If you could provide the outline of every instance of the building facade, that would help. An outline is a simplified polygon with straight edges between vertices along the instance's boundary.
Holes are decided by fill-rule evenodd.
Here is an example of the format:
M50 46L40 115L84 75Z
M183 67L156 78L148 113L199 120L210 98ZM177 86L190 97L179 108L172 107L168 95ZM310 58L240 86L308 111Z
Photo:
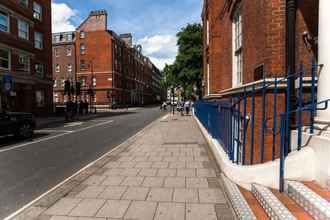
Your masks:
M305 71L310 72L312 60L317 58L318 12L318 1L311 0L301 1L275 0L205 0L202 17L204 26L204 71L203 90L205 99L216 100L230 100L244 96L243 91L247 90L253 86L256 88L261 86L264 80L270 80L286 76L290 73L298 73L301 63L306 67ZM268 161L272 159L272 147L267 147L264 152L260 152L261 140L265 141L266 145L272 143L272 135L265 133L265 139L260 139L263 123L263 118L270 118L274 115L273 99L266 97L265 106L269 106L264 116L262 110L262 96L261 92L256 91L256 96L254 100L247 98L247 115L254 115L254 144L255 148L252 157L250 149L246 149L246 158L253 158L254 162ZM277 112L285 111L286 103L285 94L280 91L276 107ZM251 127L247 127L247 143L251 140ZM279 156L279 147L275 147L276 155ZM270 95L273 91L269 88L266 93ZM294 83L291 87L295 87ZM271 119L268 123L272 123Z
M1 110L32 112L36 114L45 114L52 111L52 75L51 30L51 0L8 0L6 1L0 1L0 77L1 85L0 96Z
M54 91L54 98L53 100L56 105L67 102L67 97L64 90L65 82L67 80L75 84L76 80L76 59L75 32L67 32L63 33L53 34L53 69Z
M156 93L161 93L154 88L160 89L160 87L154 87L160 84L161 79L159 70L154 66L148 58L143 55L141 46L132 46L132 34L127 34L117 35L114 31L108 30L107 17L107 12L103 10L100 11L92 11L89 15L74 32L75 36L70 38L70 42L65 42L56 43L56 39L67 34L65 33L58 33L53 35L53 70L60 84L54 84L61 87L59 90L55 89L54 100L59 104L66 101L63 95L64 87L63 80L68 80L73 82L78 81L81 85L81 93L79 98L93 104L101 107L135 105L141 105L155 102ZM56 57L58 50L65 54L68 46L76 49L73 55L75 62L66 56L62 56ZM71 75L67 75L68 69L72 70ZM72 69L67 67L72 63Z

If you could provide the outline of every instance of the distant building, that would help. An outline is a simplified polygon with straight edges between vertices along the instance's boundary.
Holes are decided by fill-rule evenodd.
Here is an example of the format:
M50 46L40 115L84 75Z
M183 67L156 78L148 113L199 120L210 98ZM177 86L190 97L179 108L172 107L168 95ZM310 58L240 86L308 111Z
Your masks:
M76 80L76 50L75 41L76 37L75 32L66 32L62 33L53 34L53 68L54 90L54 104L60 104L66 102L67 98L64 93L64 86L66 79L75 84Z
M132 34L126 34L118 35L114 32L107 29L107 12L103 10L91 12L86 20L82 22L75 32L75 35L69 43L65 38L66 33L59 33L53 34L53 50L54 62L53 70L56 77L55 86L54 101L59 104L63 104L67 99L64 94L63 80L69 80L73 84L77 81L82 84L80 98L101 107L113 106L140 105L152 103L158 101L156 93L160 95L159 86L161 79L160 71L152 64L150 60L141 53L141 46L132 46ZM67 46L75 48L75 64L72 59L65 56ZM73 69L68 73L67 66L72 63ZM58 52L62 50L63 56L56 57ZM90 94L89 91L93 91L94 95Z
M37 114L45 114L52 111L52 88L53 84L52 80L51 25L51 1L47 0L24 0L20 1L0 1L0 82L1 86L0 93L0 108L12 111L18 111L31 112Z

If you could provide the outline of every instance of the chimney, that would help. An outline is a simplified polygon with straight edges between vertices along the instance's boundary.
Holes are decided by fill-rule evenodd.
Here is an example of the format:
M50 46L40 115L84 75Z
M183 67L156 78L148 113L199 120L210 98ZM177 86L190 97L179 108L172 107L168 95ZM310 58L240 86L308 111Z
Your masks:
M107 18L108 14L106 10L93 10L95 11L91 11L87 19L79 26L77 30L80 31L86 31L84 32L93 31L107 30Z
M130 47L132 47L132 34L130 33L126 33L124 34L120 34L120 38Z

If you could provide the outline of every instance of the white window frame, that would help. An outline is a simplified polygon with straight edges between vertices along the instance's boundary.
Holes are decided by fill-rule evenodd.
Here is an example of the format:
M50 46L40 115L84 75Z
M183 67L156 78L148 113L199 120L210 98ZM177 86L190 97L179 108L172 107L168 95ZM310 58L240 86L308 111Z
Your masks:
M67 70L70 74L73 70L73 68L72 64L67 64Z
M97 81L96 77L93 77L92 82L93 87L96 87L97 83Z
M44 76L45 70L45 66L41 63L35 63L35 74L41 77L42 79Z
M38 20L41 21L42 21L43 14L43 10L42 5L34 1L33 4L33 17Z
M61 68L60 69L60 64L55 64L55 72L58 73L59 73Z
M18 36L18 37L25 40L29 40L29 23L26 21L19 19L17 20ZM26 30L23 29L26 28Z
M57 48L54 48L54 56L56 57L60 57L60 53L59 48L55 47Z
M83 43L81 43L80 46L80 54L84 55L85 53L86 55L86 45Z
M7 23L8 24L4 25L1 26L5 26L7 30L5 31L0 29L0 32L4 32L9 33L10 31L10 18L9 14L3 11L0 11L0 14L4 15L7 19Z
M208 19L206 22L207 23L206 27L207 31L206 29L207 34L206 32L207 35L206 38L207 38L206 40L207 44L207 47L210 43L210 24Z
M72 48L71 47L67 47L66 50L66 56L72 56Z
M237 8L234 14L232 24L232 34L233 54L233 65L232 86L234 87L241 86L243 83L243 56L242 39L243 35L242 34L242 18L241 9Z
M29 4L28 0L23 0L25 1L21 0L19 2L20 5L27 8Z
M84 39L86 36L86 35L84 31L80 31L79 35L80 39Z
M29 55L22 53L18 55L18 62L20 66L23 65L24 65L24 67L19 69L26 72L29 72L30 70L30 59ZM26 59L27 63L21 63L23 57L27 59L27 61Z
M0 60L6 60L8 63L8 68L2 67L0 65L0 69L5 70L11 70L11 51L9 49L1 48L0 49L1 50L8 52L8 60L5 59L0 57Z
M34 47L38 49L42 50L44 46L43 43L44 43L43 40L43 34L40 32L35 32L34 35Z

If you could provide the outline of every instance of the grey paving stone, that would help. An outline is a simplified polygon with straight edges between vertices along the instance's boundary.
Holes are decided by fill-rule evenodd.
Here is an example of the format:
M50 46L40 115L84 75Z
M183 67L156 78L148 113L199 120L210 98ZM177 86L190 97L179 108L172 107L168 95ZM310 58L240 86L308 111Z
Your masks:
M91 176L81 184L88 185L101 185L99 184L107 178L107 176L91 175L93 176Z
M149 188L141 187L129 187L125 193L123 194L122 199L125 200L146 200L146 198L150 190Z
M170 168L186 168L186 162L170 162L169 167Z
M195 177L196 175L196 170L194 169L190 169L187 168L183 169L178 169L177 172L177 176L182 177Z
M151 169L153 168L144 168L146 169L142 169L139 173L138 176L154 177L156 176L158 170L155 168Z
M142 170L139 168L127 168L123 170L122 173L121 173L118 175L125 176L133 177L137 176L137 174Z
M153 162L152 167L153 168L168 168L169 166L169 162L164 162L161 161L157 162Z
M128 208L130 204L130 201L122 200L108 200L102 208L97 212L96 217L115 218L123 218L125 213Z
M159 169L157 175L157 176L166 177L175 177L177 173L177 169L172 169L166 168L164 169Z
M120 199L121 197L127 189L127 187L125 186L108 186L98 197L98 198L105 199Z
M212 169L197 169L197 177L216 177L216 174L214 170Z
M76 195L76 198L97 198L98 196L99 195L104 191L106 187L104 186L89 186L87 187L82 191Z
M162 202L171 202L172 200L174 190L170 188L151 188L151 189L148 195L147 200L151 201Z
M69 214L69 216L86 217L91 217L95 216L95 215L101 207L105 204L105 200L101 199L83 199Z
M106 172L105 171L105 175L110 176L119 176L122 172L123 174L124 168L112 168L110 169Z
M189 188L208 188L209 186L208 182L206 178L186 178L186 187Z
M78 218L76 217L60 216L53 216L49 219L52 220L78 220Z
M198 193L196 189L175 189L174 192L173 201L178 202L193 203L197 203L198 201Z
M136 166L134 167L137 168L151 168L153 163L154 162L137 162Z
M199 198L201 203L226 203L226 199L223 192L219 189L199 189Z
M153 202L139 201L133 201L129 207L125 215L125 219L147 220L153 220L157 204L158 203Z
M165 180L164 185L165 187L176 188L184 188L186 186L185 181L185 177L166 177Z
M179 203L159 203L155 216L154 220L184 220L185 218L185 204Z
M159 187L163 186L164 180L164 178L162 177L146 177L143 182L142 185L145 187Z
M189 220L217 220L217 218L214 205L204 204L187 204L186 207L186 219Z
M121 184L121 185L126 186L140 186L142 183L144 179L144 177L126 177Z
M125 178L124 176L110 176L112 177L108 177L99 185L104 186L119 186L120 184Z
M14 220L33 220L39 218L40 214L45 211L45 208L32 206L25 210L17 216L11 219ZM50 218L46 219L44 220L50 220L48 219ZM46 216L45 214L44 216Z
M81 199L63 198L60 200L47 210L45 212L46 215L65 215L69 214L70 211L81 202Z

